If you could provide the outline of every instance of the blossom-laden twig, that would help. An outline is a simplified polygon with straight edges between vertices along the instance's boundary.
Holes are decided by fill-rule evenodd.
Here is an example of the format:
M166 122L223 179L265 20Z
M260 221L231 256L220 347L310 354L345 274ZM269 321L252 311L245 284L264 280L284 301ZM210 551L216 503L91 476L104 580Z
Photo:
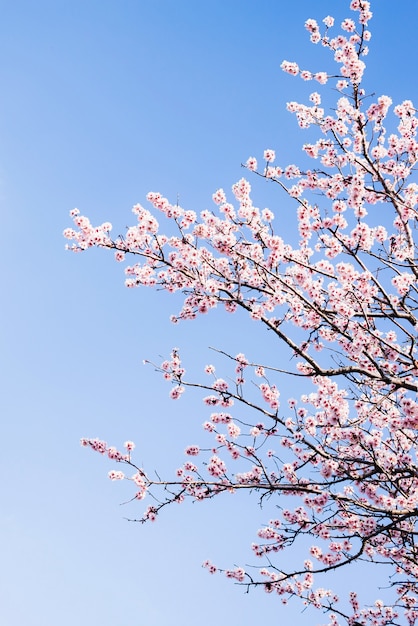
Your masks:
M82 443L131 468L131 475L112 469L111 480L129 479L135 486L134 499L154 498L139 521L154 520L164 506L190 498L200 501L240 490L256 491L261 499L274 498L282 513L260 529L252 551L263 563L257 571L237 567L224 573L244 586L260 586L284 599L298 595L304 602L329 612L330 624L415 625L418 617L418 559L417 536L418 495L417 436L418 425L416 340L418 264L414 237L417 214L418 186L413 180L418 156L416 109L409 100L392 108L398 120L397 131L389 134L385 125L393 101L384 94L367 106L362 84L369 33L370 2L353 0L350 7L359 16L342 21L342 33L332 36L334 19L326 16L323 29L312 19L305 23L313 43L322 43L333 55L338 67L336 73L302 71L296 63L283 61L283 71L321 86L335 80L338 97L335 108L326 115L319 92L312 92L309 104L287 103L301 128L317 127L319 140L303 146L304 153L315 162L313 168L277 165L275 151L267 148L261 168L253 156L244 164L248 170L277 184L297 205L298 245L287 244L273 224L274 212L253 205L250 182L243 178L233 186L234 206L221 188L213 196L216 209L195 214L155 193L147 194L153 210L134 205L137 222L123 237L111 238L109 222L96 227L76 210L71 211L75 227L64 232L76 252L92 247L114 249L116 260L135 259L125 270L127 287L150 286L184 294L183 306L171 321L190 320L222 304L230 314L241 310L266 327L289 351L291 367L284 368L283 363L251 364L243 354L230 356L236 369L232 383L218 377L213 366L205 368L211 382L188 382L178 351L156 368L172 384L171 397L177 400L188 386L203 390L211 414L203 426L214 441L207 450L194 443L186 448L187 459L172 480L153 478L131 460L132 442L127 442L123 453L96 439L82 439ZM356 561L387 567L393 600L360 607L355 591L349 596L348 608L342 609L334 592L315 585L316 578ZM274 377L286 374L304 378L310 391L283 404ZM308 536L313 542L301 565L276 556ZM175 224L176 235L161 235L156 213ZM284 508L284 496L295 500L295 507ZM247 422L240 416L239 407L254 418ZM213 574L218 568L207 560L205 565Z

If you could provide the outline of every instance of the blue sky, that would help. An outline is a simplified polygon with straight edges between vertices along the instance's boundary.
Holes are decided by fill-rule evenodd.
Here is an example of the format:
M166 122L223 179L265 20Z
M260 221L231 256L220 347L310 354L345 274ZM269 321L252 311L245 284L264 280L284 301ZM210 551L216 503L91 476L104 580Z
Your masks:
M122 519L135 513L135 507L119 507L130 491L106 478L113 465L78 446L81 436L98 436L120 446L127 438L137 442L139 458L147 468L169 473L182 463L184 446L197 441L206 413L197 396L187 393L178 404L168 400L169 387L141 360L158 360L179 345L189 372L213 360L208 345L257 356L266 337L244 317L231 318L218 312L189 324L171 325L169 315L178 310L178 302L161 293L124 289L122 268L105 252L93 251L77 256L65 252L62 230L71 224L67 212L75 207L99 222L110 220L119 234L132 222L131 207L153 189L197 212L211 205L211 194L221 186L227 190L243 175L239 164L252 155L260 157L265 147L275 148L284 164L297 161L304 138L285 109L285 102L305 97L313 88L280 72L283 58L320 71L325 52L311 45L302 25L307 17L348 16L348 1L323 0L290 2L131 0L19 0L0 2L0 207L3 231L0 268L3 294L1 314L1 468L3 477L0 516L0 622L8 626L55 626L128 623L145 626L231 624L275 623L286 619L298 624L320 623L322 616L303 613L297 602L283 610L277 599L256 591L248 595L221 577L211 577L199 566L206 557L224 565L248 563L256 529L270 518L251 501L238 497L169 510L157 524L139 527ZM415 76L417 7L410 1L375 0L367 78L370 91L391 96L395 102L418 98ZM255 200L277 212L276 223L288 228L289 214L275 187L256 184Z

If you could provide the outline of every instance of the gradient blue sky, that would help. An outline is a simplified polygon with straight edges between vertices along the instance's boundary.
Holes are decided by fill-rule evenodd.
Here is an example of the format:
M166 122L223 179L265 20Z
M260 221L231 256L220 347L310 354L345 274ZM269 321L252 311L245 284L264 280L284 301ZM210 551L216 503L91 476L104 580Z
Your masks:
M95 0L0 0L0 208L3 231L0 268L3 293L1 311L1 468L2 476L0 520L0 623L6 626L141 625L145 626L280 623L317 624L322 616L303 612L297 602L283 610L277 599L258 591L248 595L221 577L211 577L199 566L206 557L226 566L251 561L249 547L259 526L270 518L251 501L237 497L170 509L155 525L137 526L122 519L135 514L135 507L118 507L130 491L106 478L113 465L78 446L81 436L98 436L119 446L128 438L138 442L137 458L148 468L169 472L182 463L184 445L197 441L207 413L191 393L175 404L168 399L169 387L141 361L145 358L157 361L179 345L189 371L213 360L208 345L257 357L265 336L244 317L231 318L218 312L192 323L172 326L168 319L179 303L162 293L124 289L122 268L105 252L93 251L77 256L65 252L62 230L71 224L67 212L75 206L98 222L113 221L116 234L132 223L130 208L152 189L179 201L185 207L199 211L211 205L211 195L219 186L228 189L242 174L240 163L270 147L277 149L282 164L297 161L304 138L284 105L313 89L280 72L283 57L313 70L322 69L323 50L309 44L303 25L306 18L347 17L348 0L253 1ZM367 80L370 91L391 95L396 103L407 98L417 101L416 3L406 0L375 0ZM258 184L256 200L277 212L276 223L287 227L290 215L275 187Z

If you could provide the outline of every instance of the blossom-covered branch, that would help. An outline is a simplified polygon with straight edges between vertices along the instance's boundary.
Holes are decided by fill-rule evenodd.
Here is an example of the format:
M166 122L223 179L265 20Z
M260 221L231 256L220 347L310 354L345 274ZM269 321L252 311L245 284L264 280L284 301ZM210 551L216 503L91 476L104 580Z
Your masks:
M305 23L312 42L328 48L338 66L334 72L301 70L295 62L283 61L283 71L307 81L317 81L319 89L332 82L338 93L336 104L326 113L320 93L312 91L308 104L287 103L301 128L315 128L319 134L316 142L303 144L303 165L278 165L274 149L265 149L262 166L251 156L244 165L249 172L278 185L285 209L294 202L300 240L286 243L270 209L259 209L252 200L250 182L243 178L232 186L233 202L221 188L213 194L214 208L197 214L153 192L146 197L152 208L134 205L137 222L122 236L112 239L110 222L95 226L75 208L71 213L75 225L64 233L75 253L94 247L113 249L117 262L133 259L125 269L127 287L158 287L185 295L181 309L171 321L191 320L221 305L231 314L241 312L265 326L290 355L288 362L252 363L242 354L228 356L236 371L230 382L217 376L214 366L206 366L208 381L188 380L177 349L156 369L172 384L171 397L177 400L189 386L202 390L209 415L203 426L208 446L187 445L187 460L170 480L151 476L131 459L132 441L123 453L97 439L82 439L82 443L128 467L130 475L114 469L108 474L112 480L128 479L134 484L133 500L154 499L139 521L154 520L164 506L187 499L202 500L239 490L258 492L260 499L273 498L282 513L259 530L253 553L262 563L259 568L224 570L227 576L246 586L261 586L285 599L296 594L306 603L330 612L330 624L416 624L418 616L418 560L417 537L418 495L417 313L418 307L416 229L418 186L414 179L418 155L416 110L409 100L395 106L386 94L371 100L362 87L369 33L370 2L354 0L349 4L357 19L346 18L335 36L333 17L325 16L322 27L312 18ZM361 607L354 590L343 605L334 592L316 584L324 575L353 562L367 562L388 572L388 600ZM299 398L282 401L278 382L285 374L303 377L307 391ZM277 555L308 536L313 542L303 563L291 562L287 570ZM162 234L158 214L170 234ZM208 561L205 565L213 574L218 568Z

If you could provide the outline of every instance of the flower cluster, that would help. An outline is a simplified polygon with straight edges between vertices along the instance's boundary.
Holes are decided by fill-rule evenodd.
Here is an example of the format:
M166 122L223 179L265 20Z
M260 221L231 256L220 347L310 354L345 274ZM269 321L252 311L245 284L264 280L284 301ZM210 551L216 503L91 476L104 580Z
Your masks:
M285 601L296 594L307 604L330 611L330 623L387 625L403 623L412 626L418 621L418 550L417 546L418 494L417 313L418 309L416 229L418 185L413 179L418 157L416 109L409 99L393 108L389 95L365 98L361 87L370 32L366 29L372 16L368 0L352 0L350 7L356 15L341 22L341 32L334 34L334 19L327 15L321 24L310 18L305 25L312 42L328 49L338 66L336 72L301 70L296 62L283 61L282 69L289 74L316 81L318 90L336 76L337 103L326 113L320 91L312 91L308 103L288 102L287 109L294 114L300 127L318 131L317 138L302 146L307 167L278 163L275 149L267 148L260 159L249 157L246 170L273 183L296 208L299 241L285 242L280 226L273 227L273 211L254 205L250 182L243 177L232 186L232 198L221 188L213 194L214 209L198 213L185 209L154 192L147 195L151 208L134 205L135 223L123 237L110 238L111 225L107 222L95 227L75 209L70 213L75 226L63 232L75 252L94 246L114 250L116 261L134 260L125 269L127 287L148 286L182 294L182 305L171 321L192 320L220 305L229 313L241 313L268 330L269 342L279 345L280 362L254 364L242 353L227 356L234 364L233 374L221 378L212 364L205 367L206 382L188 382L177 348L156 368L171 386L170 397L178 400L188 387L201 388L207 417L202 426L207 445L192 444L184 450L188 458L171 481L151 478L130 459L135 446L128 440L122 452L98 439L83 439L81 444L135 470L131 477L116 469L109 472L110 480L131 480L135 486L134 499L142 500L148 493L160 493L155 505L147 508L140 521L154 520L164 506L187 499L204 500L245 489L281 501L281 515L258 530L253 552L260 559L259 578L239 567L222 571L239 584L259 586ZM379 599L361 608L355 591L349 595L349 609L342 608L335 592L320 585L321 576L356 561L387 567L393 592L386 604ZM309 537L308 557L299 564L274 556L297 545L304 545ZM282 403L286 374L302 380L303 394ZM171 235L162 234L159 221L175 225ZM220 570L208 561L204 565L212 574ZM395 122L387 133L388 119L393 113Z

